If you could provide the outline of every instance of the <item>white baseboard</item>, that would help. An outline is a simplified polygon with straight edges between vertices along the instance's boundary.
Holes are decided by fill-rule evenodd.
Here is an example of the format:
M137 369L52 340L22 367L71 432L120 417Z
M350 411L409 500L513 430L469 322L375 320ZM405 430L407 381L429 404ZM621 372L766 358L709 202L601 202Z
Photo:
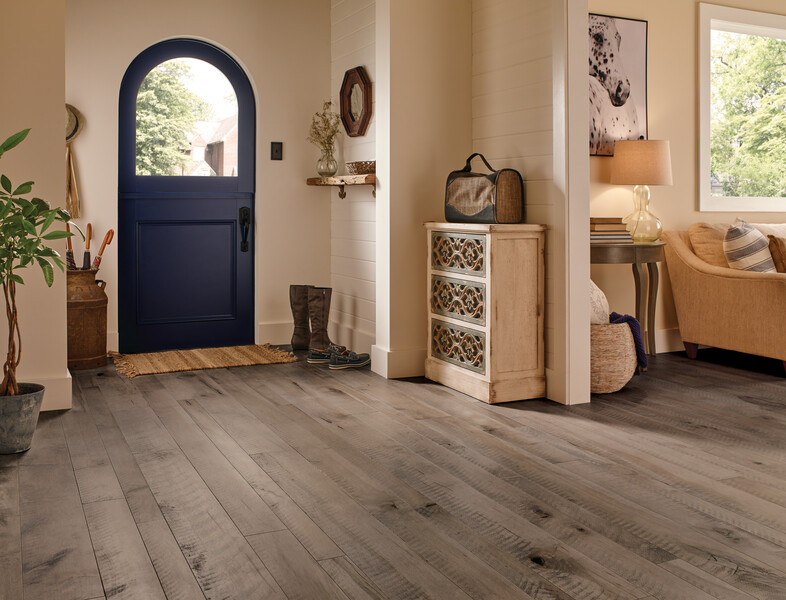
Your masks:
M338 323L331 322L329 328L329 334L331 341L344 346L358 353L371 353L375 340L375 335Z
M389 379L423 376L425 372L426 349L392 350L375 345L371 346L371 371Z
M72 408L72 379L69 371L66 368L62 377L40 377L33 374L25 373L20 377L19 381L33 382L44 386L45 390L42 404L41 411L62 410Z
M678 328L674 328L670 329L655 330L655 342L657 353L663 353L684 351L684 346Z
M273 345L281 345L290 344L293 332L293 321L287 321L285 322L277 322L257 323L256 343L259 344L269 343Z
M107 331L107 350L117 352L119 351L119 335L118 331Z

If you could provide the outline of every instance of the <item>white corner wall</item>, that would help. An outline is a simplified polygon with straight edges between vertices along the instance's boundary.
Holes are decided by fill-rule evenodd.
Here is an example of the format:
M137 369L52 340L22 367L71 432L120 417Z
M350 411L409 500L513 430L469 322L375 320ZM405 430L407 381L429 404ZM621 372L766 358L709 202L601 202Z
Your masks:
M83 207L82 223L91 222L97 235L117 226L117 116L119 84L129 63L144 49L159 41L174 37L190 37L206 40L229 52L242 65L253 85L257 103L256 176L256 334L258 342L288 343L292 332L292 316L289 308L288 285L295 283L330 285L330 204L324 189L305 186L306 177L314 176L318 150L306 141L312 116L331 93L330 0L300 0L293 2L227 0L219 6L206 0L137 0L133 2L69 0L66 18L66 99L83 113L87 125L74 143ZM106 253L102 265L102 278L107 280L109 349L117 349L117 255L115 246ZM283 141L283 161L270 161L270 141Z
M581 35L586 36L586 4L549 0L472 0L472 125L473 151L481 152L496 169L507 167L519 170L526 182L526 222L547 224L546 247L546 306L545 343L548 398L570 404L589 401L589 327L573 327L572 323L589 323L588 296L587 158L577 154L572 161L569 152L576 137L586 136L586 126L579 130L575 125L586 112L586 42ZM571 78L580 86L578 93L573 90ZM585 46L573 47L578 36ZM583 66L569 61L583 59Z
M376 202L369 186L346 187L346 198L340 199L335 188L322 189L324 196L331 198L331 282L333 289L330 332L331 339L358 352L370 352L376 336ZM362 65L372 83L372 117L365 135L355 138L347 136L342 126L342 135L337 143L338 151L339 173L345 173L345 161L374 160L376 156L376 0L333 0L331 8L331 92L336 112L340 112L339 93L346 70Z
M64 135L64 34L65 0L42 0L38 2L8 2L3 5L3 20L6 25L0 38L0 70L4 81L0 115L0 141L25 128L32 128L26 141L0 158L0 170L16 185L28 180L36 181L32 195L47 199L52 206L63 206L65 190L64 167L65 144ZM17 287L17 296L23 352L18 372L18 380L40 383L46 386L42 410L71 408L71 380L67 366L66 277L56 269L52 289L46 287L39 269L31 267L19 273L27 283ZM7 340L7 325L4 317L0 323L0 339ZM54 246L64 255L65 243Z
M427 335L426 292L427 248L423 222L444 219L444 190L447 173L463 165L471 149L471 0L376 0L376 154L378 179L376 209L376 338L372 351L372 370L390 378L423 375Z

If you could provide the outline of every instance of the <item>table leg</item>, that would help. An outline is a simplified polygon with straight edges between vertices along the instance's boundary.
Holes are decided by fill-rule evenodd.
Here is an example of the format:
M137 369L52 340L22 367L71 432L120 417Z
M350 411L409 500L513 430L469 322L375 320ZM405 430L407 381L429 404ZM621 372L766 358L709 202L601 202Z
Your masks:
M659 279L659 271L657 263L647 263L649 278L649 284L647 308L647 328L648 354L652 355L656 354L655 337L655 321L656 303Z
M643 292L643 267L641 263L634 263L632 265L635 287L635 317L643 329L643 325L642 316L645 308L644 303L645 296Z

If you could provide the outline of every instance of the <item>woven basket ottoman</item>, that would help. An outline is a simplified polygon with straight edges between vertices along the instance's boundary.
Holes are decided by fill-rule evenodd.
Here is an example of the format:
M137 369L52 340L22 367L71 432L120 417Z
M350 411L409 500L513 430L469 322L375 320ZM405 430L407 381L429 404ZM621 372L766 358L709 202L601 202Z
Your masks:
M629 325L625 323L613 324L591 325L591 393L598 394L612 393L622 389L633 376L636 370L637 362L634 340Z

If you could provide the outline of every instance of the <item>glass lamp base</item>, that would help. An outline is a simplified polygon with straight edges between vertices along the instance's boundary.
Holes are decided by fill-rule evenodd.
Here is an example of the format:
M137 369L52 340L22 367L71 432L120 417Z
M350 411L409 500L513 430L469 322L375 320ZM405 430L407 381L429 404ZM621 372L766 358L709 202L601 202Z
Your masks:
M627 231L631 233L634 243L639 243L654 242L659 239L662 231L662 226L660 220L648 210L650 196L649 187L645 185L636 185L633 192L634 211L623 220L627 225Z

